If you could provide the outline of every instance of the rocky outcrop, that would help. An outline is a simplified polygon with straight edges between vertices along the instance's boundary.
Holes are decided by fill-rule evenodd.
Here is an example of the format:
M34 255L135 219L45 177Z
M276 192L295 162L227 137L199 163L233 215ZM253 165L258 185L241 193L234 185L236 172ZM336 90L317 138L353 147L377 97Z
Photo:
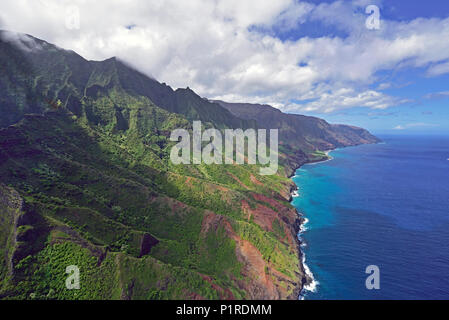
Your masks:
M160 242L157 239L148 233L144 233L142 237L140 249L139 257L141 257L150 253L152 247L158 244Z

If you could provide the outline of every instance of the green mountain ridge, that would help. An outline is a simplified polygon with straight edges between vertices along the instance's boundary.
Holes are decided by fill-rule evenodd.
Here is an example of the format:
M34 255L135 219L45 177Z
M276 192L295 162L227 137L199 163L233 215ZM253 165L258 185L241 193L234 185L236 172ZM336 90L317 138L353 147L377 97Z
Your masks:
M216 127L245 128L254 126L254 122L242 120L234 116L230 112L216 104L208 102L197 95L189 88L174 90L168 86L148 77L128 66L116 58L111 58L104 61L88 61L72 51L65 50L28 35L22 35L21 38L26 37L27 41L16 39L9 41L1 40L0 47L2 54L0 62L4 69L0 81L2 91L7 93L5 97L1 97L0 102L8 108L10 116L0 118L0 128L16 122L26 113L40 113L46 110L52 102L61 101L62 105L77 115L81 115L82 100L87 97L94 97L100 92L105 93L110 89L123 90L129 94L148 98L156 105L170 112L182 114L189 120L199 120L210 123ZM18 41L23 46L28 45L32 48L26 51L17 46ZM0 31L0 38L9 39L4 35L11 33L6 31Z
M376 143L381 141L377 138L370 134L367 130L353 126L329 124L325 120L313 117L295 114L286 114L277 109L267 105L243 103L229 103L222 101L214 101L222 106L238 117L249 120L255 120L258 124L260 128L280 130L280 139L291 146L297 148L310 152L317 149L321 151L364 143Z
M114 58L99 62L86 60L72 51L64 50L34 37L0 31L0 206L0 240L3 250L0 266L0 297L4 299L296 299L306 279L296 235L302 220L289 203L292 181L286 177L301 164L318 159L314 152L323 148L325 143L313 147L312 140L304 138L310 148L300 149L294 142L284 143L280 149L280 169L278 175L260 176L258 165L174 165L168 159L173 142L169 140L170 132L177 128L191 129L191 120L201 120L205 125L220 128L256 128L266 125L257 119L240 117L218 104L209 102L188 89L175 90L148 77ZM65 287L66 267L74 264L80 268L80 290L69 290ZM346 126L340 134L354 135L354 130ZM328 136L324 134L319 137L323 142ZM359 143L367 142L361 135Z

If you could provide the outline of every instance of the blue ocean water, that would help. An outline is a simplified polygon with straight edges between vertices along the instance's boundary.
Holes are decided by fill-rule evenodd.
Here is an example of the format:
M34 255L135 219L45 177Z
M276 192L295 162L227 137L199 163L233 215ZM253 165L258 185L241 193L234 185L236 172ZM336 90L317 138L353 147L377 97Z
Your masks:
M385 143L339 149L331 152L333 160L316 164L306 165L299 169L293 179L299 188L299 197L294 198L293 204L309 221L306 225L307 230L301 236L307 264L318 284L315 291L305 293L305 299L449 299L449 137L389 136L380 136ZM377 265L380 270L380 290L368 290L365 286L366 275L365 270L368 265Z

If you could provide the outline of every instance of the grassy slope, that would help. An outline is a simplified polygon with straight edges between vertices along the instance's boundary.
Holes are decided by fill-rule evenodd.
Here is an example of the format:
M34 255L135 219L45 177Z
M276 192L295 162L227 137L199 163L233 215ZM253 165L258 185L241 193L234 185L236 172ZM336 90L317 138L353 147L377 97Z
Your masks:
M151 131L157 128L161 131L182 125L189 125L186 121L154 106L148 101L137 102L133 97L111 91L108 96L85 102L84 109L91 108L92 112L104 118L95 126L87 116L79 118L63 110L49 113L44 116L28 116L19 124L0 131L0 173L5 183L18 190L27 203L28 210L42 218L36 223L25 224L20 228L36 230L23 240L41 237L41 246L31 251L18 251L14 282L6 293L6 297L25 298L227 298L287 297L292 294L300 280L299 259L295 244L286 240L284 229L292 232L289 225L279 216L274 224L279 227L261 226L250 220L240 204L245 201L255 208L258 203L249 192L253 191L269 195L285 189L289 182L280 176L260 177L256 166L172 166L166 157L170 146L163 132L158 135ZM251 263L246 256L250 254L240 249L248 240L256 248L255 252L265 259L268 270L282 274L268 281L279 289L273 289L268 296L257 292L252 283L262 287L264 283L251 271ZM82 289L76 293L64 289L65 266L76 263L82 270ZM160 241L151 251L150 256L139 258L140 243L143 233L149 233ZM117 130L117 116L106 112L110 102L123 108L126 130ZM225 218L205 225L205 218L212 215ZM292 220L292 211L284 213Z

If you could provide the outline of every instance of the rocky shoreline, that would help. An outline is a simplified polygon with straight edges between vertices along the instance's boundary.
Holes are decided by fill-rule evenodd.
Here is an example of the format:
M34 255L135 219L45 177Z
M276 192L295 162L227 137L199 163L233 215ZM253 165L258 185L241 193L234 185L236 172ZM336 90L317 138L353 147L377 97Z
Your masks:
M295 208L297 215L297 219L296 219L293 227L295 231L295 237L297 245L297 249L299 254L299 269L301 270L302 276L301 281L299 285L295 291L295 295L297 299L301 299L304 289L304 287L312 283L313 279L308 276L306 270L304 263L304 254L301 248L302 242L299 237L299 235L303 226L306 221L304 215ZM289 202L291 203L293 199L293 192L297 191L297 187L292 180L292 184L290 188L290 197Z
M296 232L296 237L298 245L299 254L300 260L300 268L303 273L303 278L301 284L299 288L298 299L302 299L305 287L312 284L315 281L310 273L307 272L308 268L305 262L305 255L301 247L302 243L299 236L303 227L307 221L303 214L295 208L297 213L298 217L295 223L294 228ZM303 166L307 164L311 164L329 161L333 159L329 154L331 152L336 150L338 148L335 148L324 151L327 156L319 159L309 160L304 159L295 169L289 170L288 178L292 179L295 175L297 170ZM289 200L290 204L293 200L293 197L298 190L298 186L291 180L290 191L289 190L290 196ZM373 143L379 143L380 141Z
M303 227L307 221L303 214L295 208L298 217L295 222L294 227L295 233L295 237L299 254L299 261L300 269L303 275L301 283L295 291L297 294L297 299L301 300L303 297L305 287L310 285L315 281L310 274L311 271L307 272L308 268L305 264L305 255L302 249L302 242L299 236ZM318 163L330 160L329 157L329 153L335 149L325 151L327 157L315 160L305 160L300 164L295 169L290 171L288 178L291 179L295 176L297 170L306 164ZM292 180L291 183L289 192L290 196L289 199L289 203L293 202L293 197L298 190L298 186Z

